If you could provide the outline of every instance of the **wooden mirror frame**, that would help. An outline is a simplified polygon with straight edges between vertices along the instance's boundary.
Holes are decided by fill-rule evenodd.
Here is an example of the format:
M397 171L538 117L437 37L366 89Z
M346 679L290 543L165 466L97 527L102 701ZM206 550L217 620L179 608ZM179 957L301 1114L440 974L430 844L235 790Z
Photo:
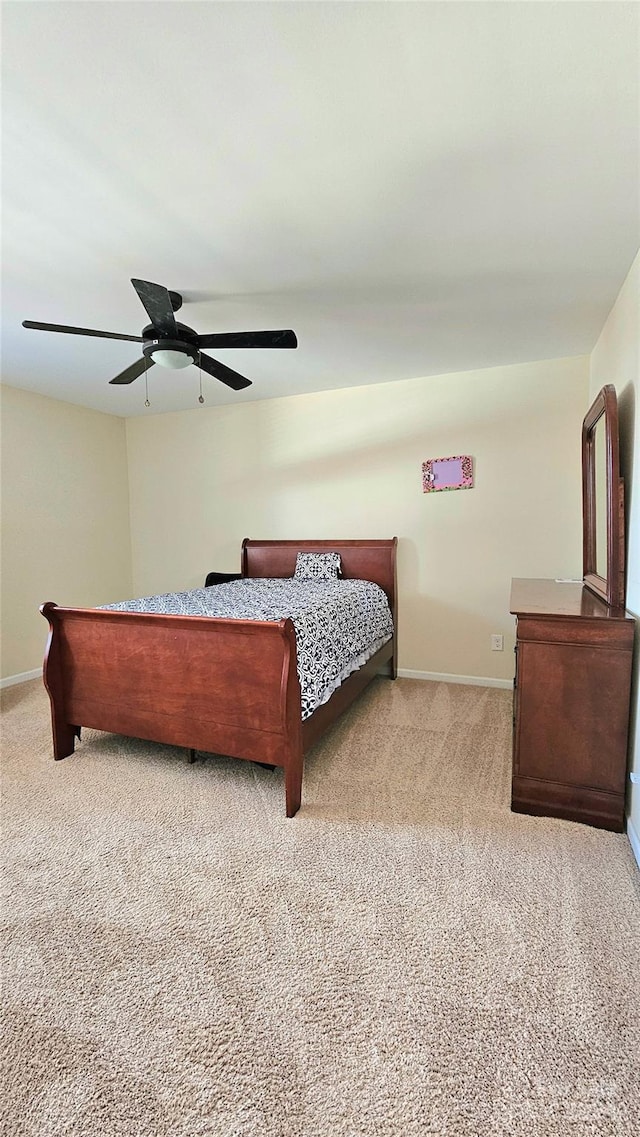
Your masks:
M582 432L583 546L583 580L586 587L613 608L624 608L625 596L624 504L623 493L623 482L620 477L618 412L615 386L608 384L602 388L585 416ZM595 427L604 415L605 434L606 508L606 578L598 574L596 558L596 500Z

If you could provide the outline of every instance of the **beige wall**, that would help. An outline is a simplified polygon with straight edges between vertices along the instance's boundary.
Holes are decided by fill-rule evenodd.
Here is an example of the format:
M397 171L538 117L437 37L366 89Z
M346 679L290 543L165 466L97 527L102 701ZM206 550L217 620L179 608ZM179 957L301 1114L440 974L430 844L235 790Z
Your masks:
M613 383L619 396L621 468L625 483L627 544L627 609L640 619L640 311L640 252L635 260L591 356L590 393L592 399L605 383ZM630 769L640 777L640 702L639 683L640 661L640 631L636 629L634 678L632 699L633 705L630 747ZM629 830L636 854L640 861L640 785L629 786L628 810Z
M46 600L80 606L98 604L131 595L131 564L125 431L124 420L2 385L0 389L2 460L1 536L2 578L2 679L41 667L47 627L37 608Z
M238 570L241 538L352 537L399 536L400 668L430 673L510 679L513 673L513 620L508 611L511 576L581 576L581 510L580 429L588 401L588 357L488 369L331 392L127 420L134 594L198 587L209 569ZM438 494L421 493L421 464L426 458L468 453L475 457L474 489ZM491 653L489 636L495 632L505 635L505 651Z

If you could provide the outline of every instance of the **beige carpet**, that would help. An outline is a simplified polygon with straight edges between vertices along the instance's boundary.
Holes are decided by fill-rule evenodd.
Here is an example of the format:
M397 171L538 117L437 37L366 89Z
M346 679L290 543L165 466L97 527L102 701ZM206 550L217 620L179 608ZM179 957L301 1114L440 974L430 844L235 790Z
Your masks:
M51 758L48 701L38 681L3 692L4 992L5 1011L3 1133L7 1137L304 1137L573 1137L640 1134L639 876L625 837L570 823L511 815L509 805L510 694L499 690L380 678L308 759L301 812L285 820L282 775L224 758L204 757L191 767L184 751L87 731L75 755L56 765Z

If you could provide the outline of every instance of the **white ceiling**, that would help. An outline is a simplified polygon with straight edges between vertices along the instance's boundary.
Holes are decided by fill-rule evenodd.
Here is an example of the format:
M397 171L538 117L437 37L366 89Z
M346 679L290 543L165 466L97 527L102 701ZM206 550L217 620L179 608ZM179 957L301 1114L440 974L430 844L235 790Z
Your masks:
M24 330L23 318L137 334L148 321L129 279L139 276L185 294L180 320L203 332L292 327L299 337L298 351L218 351L216 357L253 379L253 387L237 394L204 375L204 395L212 405L590 352L639 245L639 6L635 3L184 2L3 2L3 382L122 416L197 407L198 371L150 371L151 410L144 409L144 377L123 388L107 382L141 354L136 344Z

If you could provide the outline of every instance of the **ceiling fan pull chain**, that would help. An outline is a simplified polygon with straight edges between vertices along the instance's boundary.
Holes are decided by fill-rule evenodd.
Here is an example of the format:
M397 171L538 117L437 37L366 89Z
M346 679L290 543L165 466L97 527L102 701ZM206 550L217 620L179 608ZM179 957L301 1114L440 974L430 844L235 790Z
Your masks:
M148 395L148 371L145 371L145 407L150 407L150 403Z
M200 384L198 401L201 405L205 402L202 391L202 375L201 358L201 354L199 351L198 355L199 367L199 380Z

